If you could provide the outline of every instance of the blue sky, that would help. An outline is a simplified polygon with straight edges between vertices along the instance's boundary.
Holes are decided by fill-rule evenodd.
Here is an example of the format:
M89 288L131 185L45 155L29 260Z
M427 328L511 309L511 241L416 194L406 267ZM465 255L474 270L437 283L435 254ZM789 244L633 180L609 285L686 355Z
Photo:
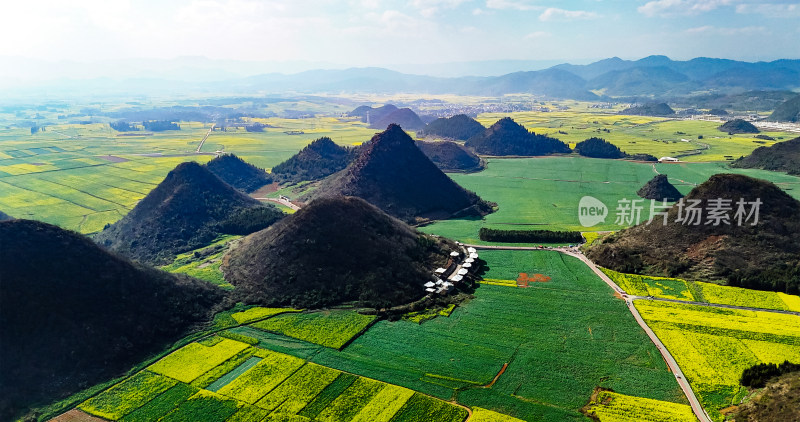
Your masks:
M269 61L300 61L358 66L510 59L533 60L560 60L578 62L615 56L632 60L653 54L665 54L676 60L702 56L732 58L752 61L800 57L800 1L704 0L364 0L325 1L203 0L15 0L4 2L0 56L44 58L50 60L98 61L128 58L171 58L181 56L203 56L215 59Z

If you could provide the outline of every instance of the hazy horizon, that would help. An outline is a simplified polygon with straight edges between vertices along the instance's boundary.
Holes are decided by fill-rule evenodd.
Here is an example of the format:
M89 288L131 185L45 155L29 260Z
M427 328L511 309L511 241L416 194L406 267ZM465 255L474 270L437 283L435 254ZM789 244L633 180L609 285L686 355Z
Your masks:
M751 61L800 58L796 18L800 17L800 3L782 0L767 3L742 0L674 0L630 1L575 0L556 2L549 0L416 0L400 1L366 0L331 1L181 0L121 0L112 2L81 0L65 3L54 0L33 0L5 5L5 21L0 33L8 42L0 46L0 76L8 80L3 84L70 78L115 77L151 77L153 72L180 75L182 65L206 70L202 78L221 79L265 73L292 73L312 69L359 67L382 67L410 73L452 76L501 74L516 70L537 70L561 63L583 64L615 56L630 60L660 54L678 60L706 57ZM476 65L452 70L446 66L468 63Z

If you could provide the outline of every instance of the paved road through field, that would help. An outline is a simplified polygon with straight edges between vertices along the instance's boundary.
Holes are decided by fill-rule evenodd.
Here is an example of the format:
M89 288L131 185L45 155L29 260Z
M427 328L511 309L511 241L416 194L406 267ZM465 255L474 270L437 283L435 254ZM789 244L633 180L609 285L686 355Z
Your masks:
M213 123L211 127L202 139L196 151L198 153L200 153L201 149L206 141L213 131L215 127L215 123L214 125Z
M583 262L599 277L616 292L624 298L627 306L637 322L655 345L661 354L687 398L696 417L702 422L713 422L703 408L674 358L660 340L646 323L634 305L632 300L649 299L636 296L630 296L603 272L590 260L577 249L565 247L544 249L535 247L493 246L471 245L463 245L477 249L512 250L552 250L578 258ZM701 305L710 305L703 303L695 303Z

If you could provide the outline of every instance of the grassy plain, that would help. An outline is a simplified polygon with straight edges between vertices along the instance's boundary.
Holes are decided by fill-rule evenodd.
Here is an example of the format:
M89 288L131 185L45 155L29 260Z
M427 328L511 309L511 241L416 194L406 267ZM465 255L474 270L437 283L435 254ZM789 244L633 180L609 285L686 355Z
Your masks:
M795 362L800 360L800 320L797 316L760 311L748 311L705 307L694 305L638 300L634 304L649 325L675 358L704 407L715 420L722 421L719 410L736 403L746 394L746 389L738 384L743 370L758 363L780 363L786 360Z

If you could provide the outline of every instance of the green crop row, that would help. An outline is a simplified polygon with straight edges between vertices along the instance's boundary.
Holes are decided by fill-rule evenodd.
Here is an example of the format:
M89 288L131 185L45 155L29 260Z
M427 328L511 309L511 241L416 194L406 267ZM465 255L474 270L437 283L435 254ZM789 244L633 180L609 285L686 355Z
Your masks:
M163 417L159 422L218 421L225 421L239 410L239 404L235 401L206 390L201 390L186 401L182 402L177 408Z
M298 369L305 364L304 360L287 355L273 352L267 352L263 359L253 367L219 390L220 394L251 404L256 403L271 390L276 387Z
M120 421L127 422L149 422L156 421L198 392L198 389L186 384L178 383L137 409L123 417Z
M256 328L279 333L295 338L335 349L339 349L370 325L375 319L375 315L362 315L350 310L333 310L325 311L280 315L251 325Z
M391 422L420 422L443 421L462 421L466 419L468 415L468 411L466 409L450 405L448 403L417 393L415 393L403 406L394 417Z
M386 385L383 389L378 392L354 417L351 422L388 422L405 404L415 393L411 390L393 385Z
M156 397L160 394L176 385L177 381L146 371L141 371L130 378L81 403L78 407L87 412L106 419L117 420Z
M357 378L354 383L335 399L321 412L317 415L315 419L322 422L334 422L351 420L384 388L385 384L378 381L365 378Z
M190 383L205 373L250 347L246 344L228 339L223 339L218 343L210 347L197 343L192 343L161 359L149 367L150 371L171 377L182 382Z
M238 323L245 324L253 321L265 319L279 314L293 312L300 312L300 310L289 308L277 308L253 307L244 311L238 312L231 315Z
M311 363L307 363L277 387L270 392L255 404L259 407L276 413L295 414L299 412L332 382L339 376L338 371Z
M314 419L338 397L354 383L359 377L346 373L340 373L337 378L325 387L299 414L299 415Z

